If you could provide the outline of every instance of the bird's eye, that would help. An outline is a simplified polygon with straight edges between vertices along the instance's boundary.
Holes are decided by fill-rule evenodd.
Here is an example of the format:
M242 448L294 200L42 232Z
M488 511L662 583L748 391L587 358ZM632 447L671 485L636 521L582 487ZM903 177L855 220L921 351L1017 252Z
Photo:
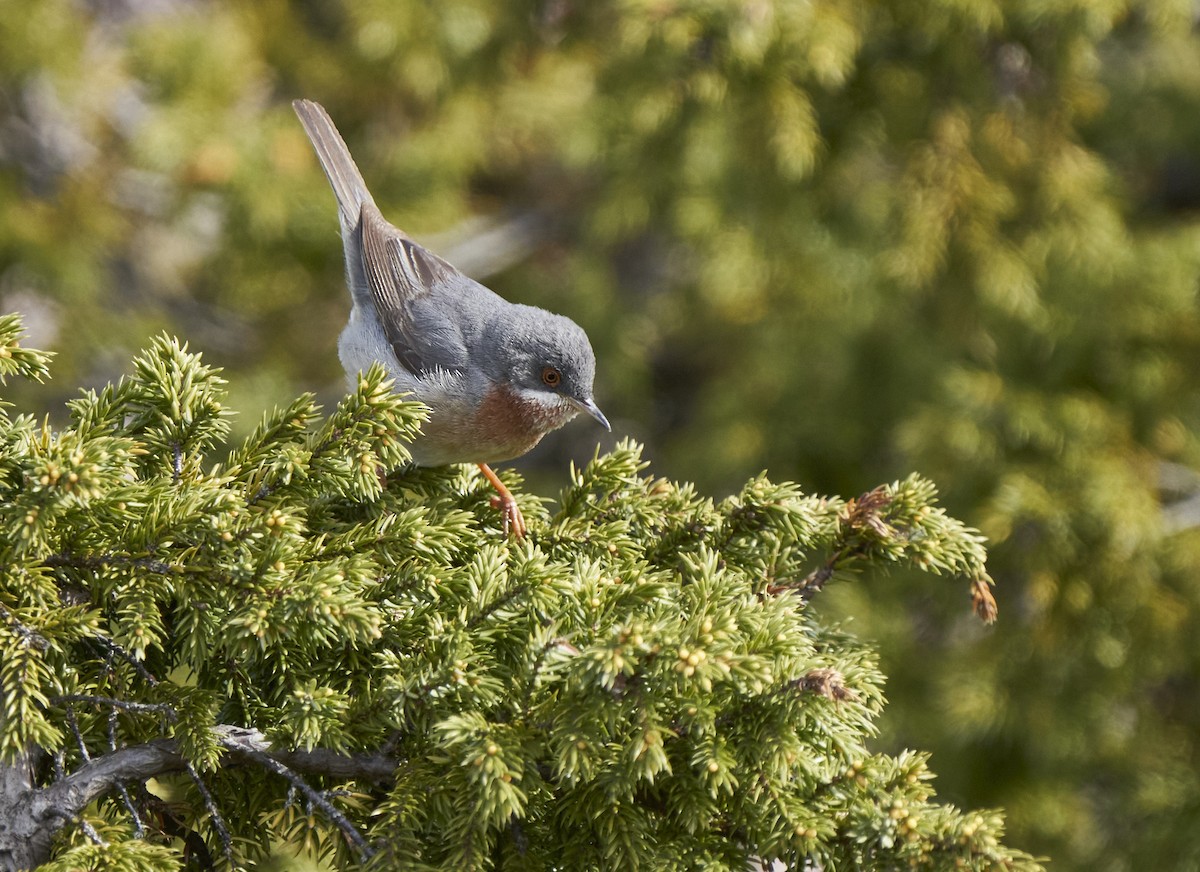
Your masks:
M556 388L560 385L562 378L560 371L553 367L547 366L542 371L541 377L544 384L552 388Z

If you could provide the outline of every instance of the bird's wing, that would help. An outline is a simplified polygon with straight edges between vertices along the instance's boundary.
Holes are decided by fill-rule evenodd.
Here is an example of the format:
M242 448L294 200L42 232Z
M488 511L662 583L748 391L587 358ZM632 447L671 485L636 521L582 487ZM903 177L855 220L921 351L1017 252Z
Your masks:
M401 364L418 376L438 369L452 371L463 366L468 358L462 332L437 298L439 294L452 294L468 279L451 265L412 240L388 222L371 201L362 204L360 224L363 267L372 292L377 315L387 338Z

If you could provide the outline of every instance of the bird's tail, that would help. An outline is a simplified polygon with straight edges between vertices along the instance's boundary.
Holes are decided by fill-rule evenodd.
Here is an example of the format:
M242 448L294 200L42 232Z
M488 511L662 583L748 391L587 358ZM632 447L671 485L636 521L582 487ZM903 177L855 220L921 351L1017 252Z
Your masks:
M337 199L340 216L345 227L353 227L358 223L362 205L373 201L364 180L339 132L325 109L319 104L311 100L297 99L292 104L313 146Z

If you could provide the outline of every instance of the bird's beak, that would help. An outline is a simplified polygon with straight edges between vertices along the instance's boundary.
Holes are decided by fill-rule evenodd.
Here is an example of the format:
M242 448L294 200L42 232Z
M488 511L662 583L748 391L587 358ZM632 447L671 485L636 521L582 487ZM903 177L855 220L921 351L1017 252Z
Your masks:
M611 427L606 417L591 398L581 400L572 398L571 401L580 411L584 412L596 420L607 430L611 432Z

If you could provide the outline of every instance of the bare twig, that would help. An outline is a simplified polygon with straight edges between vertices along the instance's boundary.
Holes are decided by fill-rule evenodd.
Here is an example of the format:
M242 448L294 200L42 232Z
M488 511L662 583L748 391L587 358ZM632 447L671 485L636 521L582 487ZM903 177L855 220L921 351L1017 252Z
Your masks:
M73 708L69 705L65 707L67 721L68 725L76 740L80 750L82 758L85 762L91 762L91 757L86 747L82 733L78 725L77 719Z
M102 846L106 844L90 822L81 816L77 816L75 819L81 829L94 844Z
M108 637L98 635L90 637L89 641L94 645L104 648L110 656L114 654L133 666L136 672L151 686L157 685L158 679L146 669L143 663Z
M158 739L146 743L122 748L90 759L73 772L43 788L29 791L25 822L9 822L13 831L26 832L31 841L48 848L51 839L63 820L74 821L87 805L112 790L119 783L142 782L151 777L189 770L176 739ZM214 730L219 743L232 753L279 774L338 825L365 858L373 851L347 818L301 778L301 773L384 782L392 779L397 763L396 759L380 753L349 755L325 749L285 751L273 749L260 731L229 725L217 725Z
M69 703L85 703L108 706L114 709L118 709L135 713L151 713L164 715L172 722L177 721L177 715L172 707L164 703L142 703L101 696L78 694L69 694L52 697L50 701L54 704ZM68 707L68 717L73 723L74 717Z
M212 823L221 841L224 855L231 868L237 868L232 847L232 838L213 797L204 782L199 773L191 763L185 760L184 762L185 768L198 790L210 815Z
M52 809L47 813L51 816L62 819L66 823L78 825L83 832L93 844L100 846L106 845L106 843L95 829L93 825L79 814L69 814L57 809Z
M264 768L288 780L292 786L305 796L308 802L322 811L342 832L345 838L357 849L364 860L373 856L375 852L358 830L322 793L314 789L297 773L270 753L256 749L252 745L231 736L222 741L223 746L252 760ZM261 735L254 731L253 735Z
M119 781L116 786L124 804L129 813L134 824L135 832L135 837L140 839L145 837L145 831L140 816L124 783ZM117 750L116 729L118 717L118 707L110 707L109 712L107 730L110 752Z
M130 566L147 570L155 574L164 575L172 575L182 571L168 562L148 557L133 557L126 555L111 554L89 555L79 555L67 553L47 555L43 560L44 565L55 568L75 568L86 569L103 568L111 566Z

